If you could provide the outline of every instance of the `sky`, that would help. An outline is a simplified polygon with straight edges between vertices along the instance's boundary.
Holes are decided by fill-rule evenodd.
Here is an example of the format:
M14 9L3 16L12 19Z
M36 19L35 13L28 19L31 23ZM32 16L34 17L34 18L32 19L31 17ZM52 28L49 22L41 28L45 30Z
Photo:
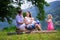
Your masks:
M21 9L25 9L29 8L32 4L33 3L25 3L21 5ZM55 1L59 1L57 0L44 0L48 3ZM24 1L25 1L26 0L24 0ZM26 7L25 8L25 6L26 6Z
M26 2L23 2L23 4L21 4L21 9L26 9L32 6L33 6L31 2L28 2L27 4L27 0L21 0ZM48 3L55 1L60 1L58 0L44 0ZM15 4L11 4L15 7L17 7L19 6ZM15 0L12 1L17 2ZM25 6L26 6L26 7L25 8Z
M49 3L55 1L60 1L60 0L44 0L47 1Z
M44 0L47 1L49 3L57 0Z

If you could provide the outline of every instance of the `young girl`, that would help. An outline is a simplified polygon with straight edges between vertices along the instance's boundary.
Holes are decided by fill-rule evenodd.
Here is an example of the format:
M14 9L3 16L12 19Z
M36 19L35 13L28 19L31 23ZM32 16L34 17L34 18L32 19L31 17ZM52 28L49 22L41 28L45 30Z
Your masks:
M48 26L47 30L54 30L54 26L52 20L52 15L50 14L48 14L48 21L47 19Z

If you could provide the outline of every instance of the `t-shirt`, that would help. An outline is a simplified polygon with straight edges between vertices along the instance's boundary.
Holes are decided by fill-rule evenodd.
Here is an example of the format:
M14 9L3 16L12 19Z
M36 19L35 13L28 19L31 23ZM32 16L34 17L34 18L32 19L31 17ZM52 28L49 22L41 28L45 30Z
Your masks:
M31 19L29 17L25 17L27 22L31 22Z
M21 15L17 15L16 17L16 21L17 25L15 26L20 27L18 26L22 25L17 22L23 22L24 20L23 16Z

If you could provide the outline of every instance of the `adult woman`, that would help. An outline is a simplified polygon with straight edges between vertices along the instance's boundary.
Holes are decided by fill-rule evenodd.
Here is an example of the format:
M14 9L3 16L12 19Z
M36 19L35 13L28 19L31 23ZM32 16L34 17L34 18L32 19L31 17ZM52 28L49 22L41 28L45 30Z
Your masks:
M35 22L33 17L32 17L30 12L29 11L27 12L26 13L25 21L26 27L29 31L30 30L37 28L38 30L42 30L41 29L40 25Z

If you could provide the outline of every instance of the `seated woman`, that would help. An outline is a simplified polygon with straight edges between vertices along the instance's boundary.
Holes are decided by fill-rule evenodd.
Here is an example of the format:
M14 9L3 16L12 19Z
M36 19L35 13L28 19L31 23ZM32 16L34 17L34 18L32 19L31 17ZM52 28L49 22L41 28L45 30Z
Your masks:
M32 30L38 28L36 29L41 30L41 26L37 23L36 22L33 17L32 17L30 12L29 11L26 13L25 22L27 31L28 30Z

